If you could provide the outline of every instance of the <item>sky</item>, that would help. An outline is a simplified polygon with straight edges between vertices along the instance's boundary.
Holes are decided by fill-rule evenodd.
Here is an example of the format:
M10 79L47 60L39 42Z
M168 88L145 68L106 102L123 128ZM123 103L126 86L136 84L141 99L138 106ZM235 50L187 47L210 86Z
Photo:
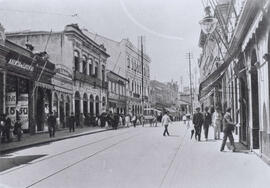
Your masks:
M199 22L204 16L203 6L201 0L75 0L0 0L0 22L7 31L36 30L48 30L59 31L63 30L66 24L74 23L78 23L80 27L118 41L124 38L131 40L136 47L138 36L145 35L145 45L146 53L151 57L150 78L165 82L173 80L180 82L181 75L185 84L188 85L189 75L188 61L186 53L191 52L193 55L192 62L192 73L195 74L199 55L201 51L198 45L200 30Z

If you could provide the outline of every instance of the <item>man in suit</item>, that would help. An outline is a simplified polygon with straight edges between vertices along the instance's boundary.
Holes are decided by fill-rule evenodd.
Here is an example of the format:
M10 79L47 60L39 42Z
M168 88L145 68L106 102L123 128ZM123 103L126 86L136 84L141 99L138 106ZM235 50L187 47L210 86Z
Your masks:
M193 116L193 122L195 130L195 139L199 141L200 141L201 137L201 130L204 120L203 115L200 111L200 107L198 107L196 108L196 112Z
M75 117L73 112L72 112L70 117L69 118L69 132L75 132Z
M227 138L229 138L230 143L232 147L232 151L234 152L236 148L235 149L234 139L232 133L234 130L235 125L232 121L231 114L230 115L231 111L231 108L227 108L226 111L226 112L223 119L224 131L223 130L224 134L223 139L220 151L224 151L225 143L226 145Z
M207 142L208 138L208 135L209 127L212 123L212 116L210 112L209 113L209 108L207 107L205 107L204 120L203 126L204 130L205 139Z
M55 135L56 124L56 120L55 113L51 112L49 116L47 122L48 120L49 135L50 137L54 137Z

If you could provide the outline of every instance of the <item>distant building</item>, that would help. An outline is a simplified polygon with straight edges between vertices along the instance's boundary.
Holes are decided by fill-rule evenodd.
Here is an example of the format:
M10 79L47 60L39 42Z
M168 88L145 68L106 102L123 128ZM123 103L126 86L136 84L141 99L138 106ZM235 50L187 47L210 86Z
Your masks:
M127 113L141 114L143 113L142 106L142 101L145 108L149 106L149 101L150 79L150 67L151 59L147 54L143 53L143 66L142 63L142 54L140 50L136 47L127 39L123 39L119 42L105 37L97 34L94 34L84 29L84 33L90 37L98 43L102 44L106 47L107 51L110 55L110 58L108 58L108 70L113 72L119 75L128 80L128 84L126 85L127 95ZM143 82L141 81L143 76Z
M126 87L128 84L128 80L117 74L111 71L110 70L107 74L108 84L108 110L112 112L115 112L119 114L126 114L127 110L127 96Z

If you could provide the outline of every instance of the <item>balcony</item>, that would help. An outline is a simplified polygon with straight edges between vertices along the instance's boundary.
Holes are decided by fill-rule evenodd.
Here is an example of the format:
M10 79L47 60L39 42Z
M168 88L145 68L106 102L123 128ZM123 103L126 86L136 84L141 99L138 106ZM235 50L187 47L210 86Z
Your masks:
M136 98L140 98L140 94L134 93L133 92L133 97Z
M99 87L107 86L108 88L108 84L105 84L106 82L104 84L101 82L103 81L95 77L88 75L86 75L80 72L76 71L74 71L74 80L78 80L79 81L88 83L96 87L96 86Z

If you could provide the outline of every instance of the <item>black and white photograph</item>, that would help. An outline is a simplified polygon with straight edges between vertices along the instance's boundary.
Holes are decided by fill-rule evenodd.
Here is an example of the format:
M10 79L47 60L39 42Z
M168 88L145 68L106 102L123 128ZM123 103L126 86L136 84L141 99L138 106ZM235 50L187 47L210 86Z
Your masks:
M240 188L270 188L270 0L75 0L0 0L0 188Z

